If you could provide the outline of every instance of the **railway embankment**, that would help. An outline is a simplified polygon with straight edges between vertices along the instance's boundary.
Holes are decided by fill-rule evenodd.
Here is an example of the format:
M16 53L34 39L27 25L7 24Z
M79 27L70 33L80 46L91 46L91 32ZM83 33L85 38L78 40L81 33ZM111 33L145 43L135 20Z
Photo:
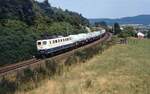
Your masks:
M69 67L75 64L85 63L85 62L93 57L97 54L101 53L107 48L114 44L114 40L109 38L110 36L111 35L106 35L105 37L93 43L68 52L54 57L31 64L24 67L22 67L14 71L11 71L7 74L1 77L0 82L0 91L4 93L3 94L11 93L11 94L17 90L22 91L27 91L37 87L46 79L50 79L55 75L61 75L65 69L66 70Z

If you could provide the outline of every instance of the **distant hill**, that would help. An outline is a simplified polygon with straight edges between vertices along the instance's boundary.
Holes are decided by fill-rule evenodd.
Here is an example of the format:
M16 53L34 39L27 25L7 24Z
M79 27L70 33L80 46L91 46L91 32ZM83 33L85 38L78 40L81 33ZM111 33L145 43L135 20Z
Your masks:
M99 18L95 19L89 19L90 23L93 24L96 22L99 22L104 21L108 23L108 24L112 24L116 22L120 23L121 24L144 24L145 25L150 24L150 15L139 15L137 16L129 17L125 17L118 19L106 19L108 18L102 19L104 18L100 19L102 18L98 19Z

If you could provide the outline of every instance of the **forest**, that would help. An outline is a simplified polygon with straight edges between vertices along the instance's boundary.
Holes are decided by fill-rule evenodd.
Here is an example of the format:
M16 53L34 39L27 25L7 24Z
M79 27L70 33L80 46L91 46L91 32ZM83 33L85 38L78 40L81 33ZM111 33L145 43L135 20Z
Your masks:
M60 8L52 7L50 3L46 0L43 2L38 2L34 0L0 0L0 66L1 66L14 63L32 58L32 56L36 54L36 40L40 39L46 36L61 35L66 36L70 34L75 34L83 32L87 32L85 28L85 26L89 26L89 21L80 14L78 13L67 10L64 10Z

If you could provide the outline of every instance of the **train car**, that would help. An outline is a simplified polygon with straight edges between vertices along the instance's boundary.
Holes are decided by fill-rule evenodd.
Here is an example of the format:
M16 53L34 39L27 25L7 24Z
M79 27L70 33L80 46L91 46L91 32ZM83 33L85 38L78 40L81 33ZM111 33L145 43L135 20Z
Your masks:
M103 31L98 31L86 33L82 33L75 35L70 35L66 37L60 37L48 39L44 39L40 40L37 41L37 45L38 57L41 56L47 56L51 54L66 50L67 49L73 48L75 47L79 47L92 42L95 41L101 37L102 37L102 36L105 32L105 30L101 30Z

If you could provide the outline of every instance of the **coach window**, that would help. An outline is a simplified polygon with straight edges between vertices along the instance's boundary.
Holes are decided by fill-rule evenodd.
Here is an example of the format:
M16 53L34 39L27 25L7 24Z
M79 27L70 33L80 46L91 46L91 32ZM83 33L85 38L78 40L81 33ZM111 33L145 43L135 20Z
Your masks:
M55 40L53 40L53 43L55 43Z
M51 44L51 41L49 41L49 44Z
M55 43L57 43L57 40L55 40Z
M48 43L45 41L43 41L43 45L46 45Z

